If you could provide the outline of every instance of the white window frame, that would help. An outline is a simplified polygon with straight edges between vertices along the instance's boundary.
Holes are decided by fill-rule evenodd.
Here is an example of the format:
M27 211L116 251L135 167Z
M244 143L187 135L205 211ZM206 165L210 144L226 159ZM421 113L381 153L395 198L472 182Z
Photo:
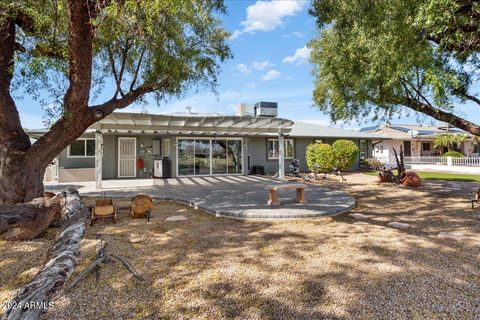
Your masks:
M71 155L70 152L70 144L67 148L67 157L70 158L95 158L95 155L91 156L88 156L87 153L87 141L89 140L93 140L96 144L95 139L96 138L78 138L80 139L76 139L76 141L84 141L84 155Z
M284 139L284 150L286 153L287 149L287 143L288 141L292 141L293 149L293 155L290 157L285 154L284 157L284 159L294 159L295 155L295 143L294 139ZM270 142L274 142L276 141L278 146L278 139L270 138L272 139L267 139L267 159L270 160L278 160L279 158L278 156L274 157L270 157L269 152L269 144ZM279 151L278 149L278 151L277 154Z

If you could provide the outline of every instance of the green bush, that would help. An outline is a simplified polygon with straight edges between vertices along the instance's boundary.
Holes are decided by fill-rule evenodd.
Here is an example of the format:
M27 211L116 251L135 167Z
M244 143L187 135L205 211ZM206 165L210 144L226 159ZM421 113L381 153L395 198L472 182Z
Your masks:
M379 170L379 168L383 167L385 164L377 159L373 158L365 158L367 159L363 159L363 165L367 168L373 170Z
M465 155L459 152L455 151L449 151L447 152L443 154L442 153L442 157L447 157L449 156L458 158L465 157Z
M307 146L306 155L306 159L308 168L313 172L320 173L328 173L332 172L334 165L334 158L332 148L329 144L323 144L315 143Z
M358 156L359 150L356 144L349 140L338 140L333 143L332 148L334 159L334 165L339 171L344 171L348 169L353 166Z

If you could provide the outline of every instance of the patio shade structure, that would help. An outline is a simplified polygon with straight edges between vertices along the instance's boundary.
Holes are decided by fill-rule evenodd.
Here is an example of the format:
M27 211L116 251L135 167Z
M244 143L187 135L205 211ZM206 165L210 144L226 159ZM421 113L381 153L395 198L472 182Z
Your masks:
M95 158L95 177L97 190L102 188L102 182L103 134L116 133L132 134L187 135L214 136L271 136L278 135L279 143L279 169L278 174L279 178L284 178L284 155L285 151L283 145L284 136L290 132L293 121L281 118L271 117L237 116L209 115L193 114L161 114L157 115L151 114L127 113L114 113L96 123L89 128L95 132L96 145Z

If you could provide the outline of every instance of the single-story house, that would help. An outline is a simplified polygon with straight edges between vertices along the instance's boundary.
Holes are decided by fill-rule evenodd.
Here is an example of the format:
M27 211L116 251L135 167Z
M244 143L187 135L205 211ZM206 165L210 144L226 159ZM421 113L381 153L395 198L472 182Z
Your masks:
M448 150L442 147L435 148L434 145L435 138L443 134L461 134L466 136L465 141L458 144L453 144L453 149L462 153L468 156L478 156L479 150L479 145L472 135L466 132L443 123L440 123L436 126L392 124L384 124L360 129L361 132L376 134L384 138L377 141L373 139L373 155L375 158L388 160L391 164L395 162L393 148L398 152L401 145L406 157L424 157L439 156Z
M360 157L368 157L372 151L372 140L382 139L380 135L294 121L277 117L270 102L262 111L260 107L252 114L245 112L244 105L239 105L236 115L228 115L197 113L192 112L163 114L127 113L116 112L91 126L82 136L59 154L56 160L58 173L57 178L59 182L66 182L95 180L101 189L101 181L105 179L206 176L223 175L246 175L252 173L252 169L261 166L266 173L276 173L282 178L293 159L300 159L300 171L308 171L305 157L307 145L316 142L332 143L338 139L349 139L355 142L360 148L359 160L355 166L359 167ZM33 130L28 132L33 139L43 134L46 130Z

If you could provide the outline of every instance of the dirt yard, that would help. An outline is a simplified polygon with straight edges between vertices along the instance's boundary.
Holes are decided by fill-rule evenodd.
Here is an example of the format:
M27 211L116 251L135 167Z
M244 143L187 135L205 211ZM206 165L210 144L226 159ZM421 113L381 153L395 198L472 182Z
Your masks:
M360 319L480 319L480 207L472 210L467 200L479 184L433 181L417 189L408 189L392 185L377 185L374 177L355 174L347 176L347 183L322 180L319 184L348 191L357 198L359 206L353 212L368 215L370 219L358 221L348 215L312 220L277 222L243 222L218 218L182 205L166 202L156 204L152 221L132 220L126 210L121 211L118 223L99 222L88 230L82 244L82 257L73 278L94 259L97 237L107 241L109 251L126 257L147 280L140 283L117 262L102 268L99 282L92 273L68 294L58 297L54 302L55 308L44 315L45 319ZM6 302L13 291L33 277L57 231L51 228L41 239L23 243L0 242L0 302ZM440 232L451 232L465 236L464 240L448 240L437 237ZM386 226L391 220L411 224L408 230L398 230ZM165 218L174 215L185 215L189 221L166 222ZM123 201L117 204L126 206L129 202Z

